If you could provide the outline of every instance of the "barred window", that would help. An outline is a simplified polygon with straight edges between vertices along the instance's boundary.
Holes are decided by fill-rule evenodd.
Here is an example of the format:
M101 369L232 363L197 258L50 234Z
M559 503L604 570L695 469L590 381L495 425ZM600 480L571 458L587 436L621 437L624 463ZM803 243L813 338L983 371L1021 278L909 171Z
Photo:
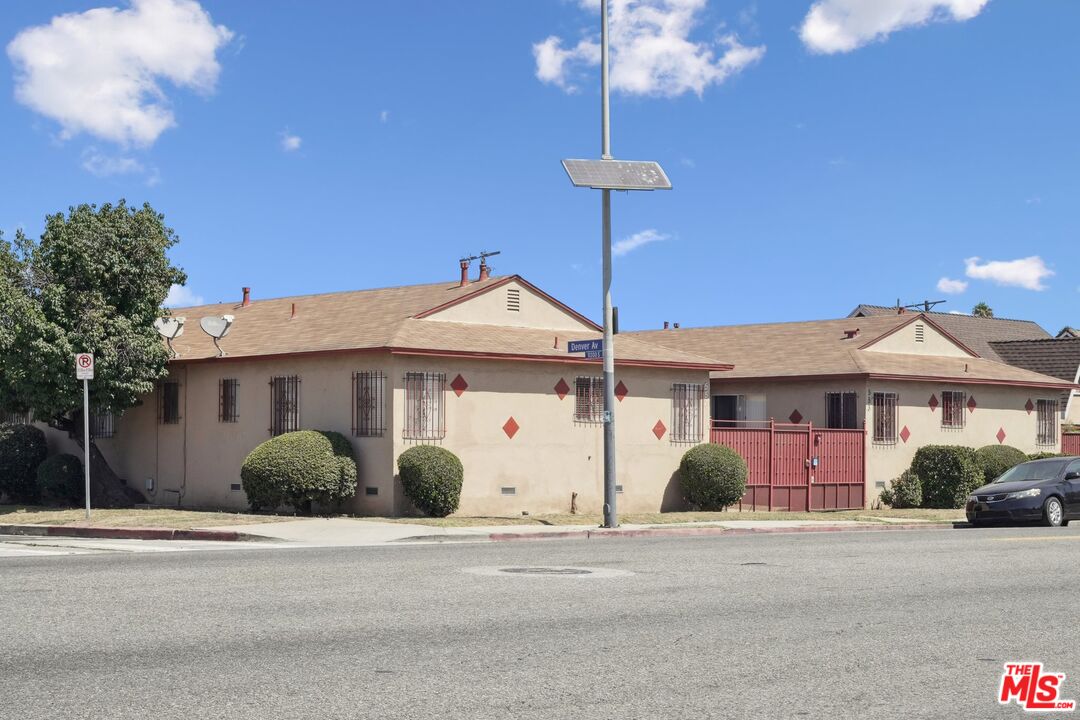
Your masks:
M30 412L0 411L0 424L23 425L30 423Z
M445 373L434 373L410 372L405 375L405 426L402 433L405 439L420 440L436 440L444 438L446 433L444 396L445 392Z
M361 437L380 437L384 435L386 429L385 418L385 376L378 372L354 372L353 377L353 435Z
M853 392L826 392L826 426L831 429L857 429L857 394Z
M677 383L673 385L671 441L675 443L698 443L702 441L703 429L702 401L705 395L705 385L693 383Z
M965 409L966 399L966 393L957 391L944 391L942 394L942 428L953 429L961 429L965 427L966 418Z
M90 416L90 433L93 438L98 439L105 439L114 437L116 430L116 416L111 413L97 413Z
M158 411L159 424L178 424L181 418L180 407L180 383L176 381L165 381L159 384L158 401L159 404Z
M1058 400L1039 399L1037 403L1037 445L1056 445L1059 439L1058 428Z
M575 408L574 421L585 423L603 423L604 395L604 383L602 377L577 377L575 385Z
M238 422L238 393L239 383L238 379L232 378L219 379L219 414L218 418L220 423L234 423Z
M895 444L897 440L897 401L898 397L896 393L880 392L875 392L872 399L874 427L873 442L887 444Z
M273 437L300 429L300 376L292 376L276 376L271 379L271 410L272 414L270 431Z

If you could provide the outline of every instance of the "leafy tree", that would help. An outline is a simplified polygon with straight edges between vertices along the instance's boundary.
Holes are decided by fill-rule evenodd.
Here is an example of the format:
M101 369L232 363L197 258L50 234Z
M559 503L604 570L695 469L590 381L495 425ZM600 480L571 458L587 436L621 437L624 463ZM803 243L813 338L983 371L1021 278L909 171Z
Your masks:
M69 434L82 446L82 387L74 377L73 356L75 352L93 352L96 360L95 380L90 383L90 404L95 412L119 414L140 403L140 398L153 391L155 382L167 375L168 353L152 325L172 284L184 284L187 276L170 262L165 252L179 241L173 230L164 225L164 217L146 204L135 210L122 200L116 205L83 205L46 217L45 231L36 243L19 231L13 244L0 238L0 402L12 410L34 409L35 418ZM137 491L123 486L92 440L89 454L96 501L101 504L123 504L142 499Z
M994 318L994 313L991 307L986 302L980 302L972 309L972 315L976 317L985 318Z

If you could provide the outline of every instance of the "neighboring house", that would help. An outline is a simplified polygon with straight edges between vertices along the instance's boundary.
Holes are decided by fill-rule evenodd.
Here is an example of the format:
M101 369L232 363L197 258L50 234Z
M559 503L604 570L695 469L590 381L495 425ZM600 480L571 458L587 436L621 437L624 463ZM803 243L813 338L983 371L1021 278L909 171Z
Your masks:
M865 428L866 502L871 503L880 489L909 466L916 449L926 444L959 444L974 447L1001 443L1015 446L1026 452L1059 450L1058 401L1062 392L1072 386L1073 379L1064 380L988 359L944 326L961 327L986 354L996 358L980 324L970 323L971 317L939 314L899 314L895 312L823 321L632 332L634 338L697 354L722 357L735 365L734 370L711 375L711 415L716 427L760 427L769 420L797 425L810 423L819 428ZM1004 321L1013 333L1037 335L1040 328L1032 323Z
M994 350L1006 363L1076 384L1080 383L1080 337L1065 337L1060 334L1058 338L1039 340L1025 340L991 343ZM1080 424L1080 393L1076 389L1063 393L1060 405L1062 419L1072 424Z
M1080 338L1080 331L1072 327L1066 326L1055 336L1059 339L1066 338Z
M438 444L458 454L466 470L460 511L469 514L510 514L570 511L575 496L578 510L598 513L603 503L602 362L567 353L567 341L598 338L600 327L518 276L491 278L483 266L480 280L469 283L465 266L460 282L251 301L246 291L242 302L177 309L172 314L186 317L186 332L172 344L179 355L169 363L169 377L139 406L108 422L98 444L118 474L158 504L241 509L247 505L240 478L241 464L252 449L272 436L298 429L334 430L351 437L360 468L358 496L345 510L381 516L409 511L395 476L398 455L416 444ZM654 511L679 503L673 476L687 447L708 440L708 390L710 371L723 371L729 364L690 352L658 346L640 338L620 335L615 339L618 447L617 470L621 510ZM235 315L230 333L220 341L224 358L198 326L200 317Z

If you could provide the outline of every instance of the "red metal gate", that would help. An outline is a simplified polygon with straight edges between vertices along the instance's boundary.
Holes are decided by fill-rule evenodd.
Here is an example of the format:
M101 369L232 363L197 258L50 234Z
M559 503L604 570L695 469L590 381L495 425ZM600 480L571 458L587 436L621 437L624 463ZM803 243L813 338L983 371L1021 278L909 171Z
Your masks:
M1063 433L1062 438L1062 453L1066 455L1080 455L1080 433Z
M771 421L715 421L711 434L711 442L731 447L746 460L749 472L746 492L739 506L740 510L790 510L795 511L849 509L862 509L865 502L865 430L816 429L810 424L802 425L782 424Z

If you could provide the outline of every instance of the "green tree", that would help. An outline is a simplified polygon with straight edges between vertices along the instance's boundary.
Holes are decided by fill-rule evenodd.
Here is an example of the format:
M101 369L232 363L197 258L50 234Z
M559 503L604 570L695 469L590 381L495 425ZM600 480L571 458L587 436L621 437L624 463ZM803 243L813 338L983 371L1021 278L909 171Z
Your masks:
M65 432L82 445L82 390L74 375L73 354L84 351L95 353L95 380L90 383L90 403L94 412L118 414L140 403L140 398L153 391L155 382L167 375L168 352L153 327L171 285L186 283L186 275L170 262L165 252L179 241L173 230L164 225L164 217L146 204L135 210L121 200L117 205L83 205L47 217L44 232L36 243L19 231L13 244L0 237L0 401L10 410L34 409L35 418ZM92 441L89 455L96 499L100 504L125 504L142 498L119 480Z
M994 318L994 313L991 307L986 302L980 302L972 309L972 315L976 317L985 318Z

